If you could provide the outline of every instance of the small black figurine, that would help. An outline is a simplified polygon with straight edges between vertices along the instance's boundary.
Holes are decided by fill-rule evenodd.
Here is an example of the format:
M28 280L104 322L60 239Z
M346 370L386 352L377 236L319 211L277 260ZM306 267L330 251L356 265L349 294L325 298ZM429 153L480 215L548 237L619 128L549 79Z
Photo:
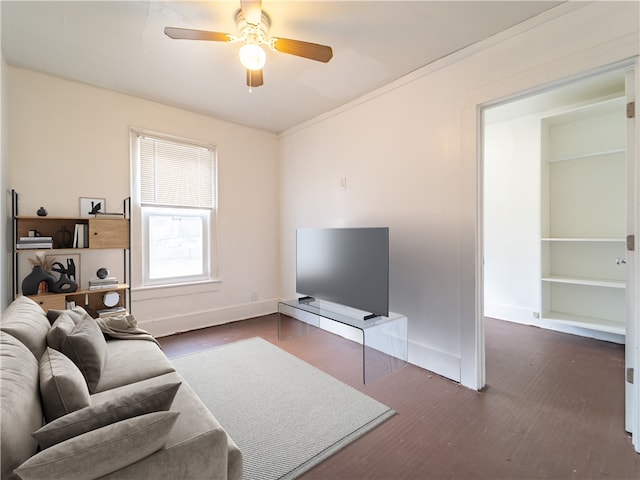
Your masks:
M47 210L43 207L41 206L36 212L38 216L47 216L48 214Z

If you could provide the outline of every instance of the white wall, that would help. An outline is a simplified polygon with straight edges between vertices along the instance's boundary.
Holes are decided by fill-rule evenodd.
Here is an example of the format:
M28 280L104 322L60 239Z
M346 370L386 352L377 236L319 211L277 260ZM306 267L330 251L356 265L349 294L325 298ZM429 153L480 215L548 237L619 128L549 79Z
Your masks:
M481 237L479 224L478 155L479 107L527 90L639 54L637 2L578 4L572 2L425 68L332 113L284 133L280 138L282 269L282 292L286 298L295 296L295 228L300 226L361 225L389 225L391 229L391 309L409 317L409 361L477 389L483 385L481 331L475 320L482 314L482 296L475 293L482 274L477 246ZM347 190L340 191L339 178L347 177ZM558 11L566 13L550 20Z
M540 224L541 120L540 115L529 115L500 123L486 124L484 134L484 269L485 316L527 323L533 323L535 313L540 313Z
M278 216L276 138L273 134L98 88L12 67L7 68L9 186L19 192L20 214L31 215L42 205L53 215L78 216L80 196L106 198L107 211L120 211L122 199L130 195L129 128L135 127L216 145L218 154L219 193L218 244L220 283L196 288L139 290L139 275L133 275L133 312L142 326L157 336L272 312L279 297ZM104 257L111 267L118 268L119 258ZM96 273L83 268L82 277L85 281ZM259 300L252 301L252 293L257 291ZM96 261L87 259L86 264L95 266Z

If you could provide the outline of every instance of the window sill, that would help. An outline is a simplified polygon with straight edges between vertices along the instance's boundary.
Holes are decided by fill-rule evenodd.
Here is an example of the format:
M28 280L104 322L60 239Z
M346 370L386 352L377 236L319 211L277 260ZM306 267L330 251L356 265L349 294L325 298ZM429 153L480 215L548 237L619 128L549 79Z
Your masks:
M202 293L208 293L220 291L220 286L222 282L220 279L212 280L187 284L175 284L140 287L130 289L135 297L133 301L140 301L171 297L175 296L192 295Z

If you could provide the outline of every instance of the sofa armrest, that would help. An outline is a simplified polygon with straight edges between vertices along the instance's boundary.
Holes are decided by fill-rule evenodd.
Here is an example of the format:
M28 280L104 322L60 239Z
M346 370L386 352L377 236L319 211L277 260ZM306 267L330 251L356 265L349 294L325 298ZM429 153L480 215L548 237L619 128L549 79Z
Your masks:
M231 437L228 436L228 480L242 480L243 476L243 458L241 452Z

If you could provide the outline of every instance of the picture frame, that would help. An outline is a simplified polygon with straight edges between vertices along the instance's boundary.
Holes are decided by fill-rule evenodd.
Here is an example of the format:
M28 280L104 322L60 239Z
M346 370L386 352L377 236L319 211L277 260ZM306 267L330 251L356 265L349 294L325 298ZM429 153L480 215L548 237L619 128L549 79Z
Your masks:
M102 198L80 197L79 201L80 203L80 218L88 218L96 216L98 214L104 214L106 211L106 199Z
M81 285L81 254L63 254L45 254L45 264L53 264L54 262L58 262L62 264L64 268L68 268L71 264L75 266L75 276L69 275L70 278L76 282L79 289ZM51 270L50 273L58 280L62 274L58 272Z

